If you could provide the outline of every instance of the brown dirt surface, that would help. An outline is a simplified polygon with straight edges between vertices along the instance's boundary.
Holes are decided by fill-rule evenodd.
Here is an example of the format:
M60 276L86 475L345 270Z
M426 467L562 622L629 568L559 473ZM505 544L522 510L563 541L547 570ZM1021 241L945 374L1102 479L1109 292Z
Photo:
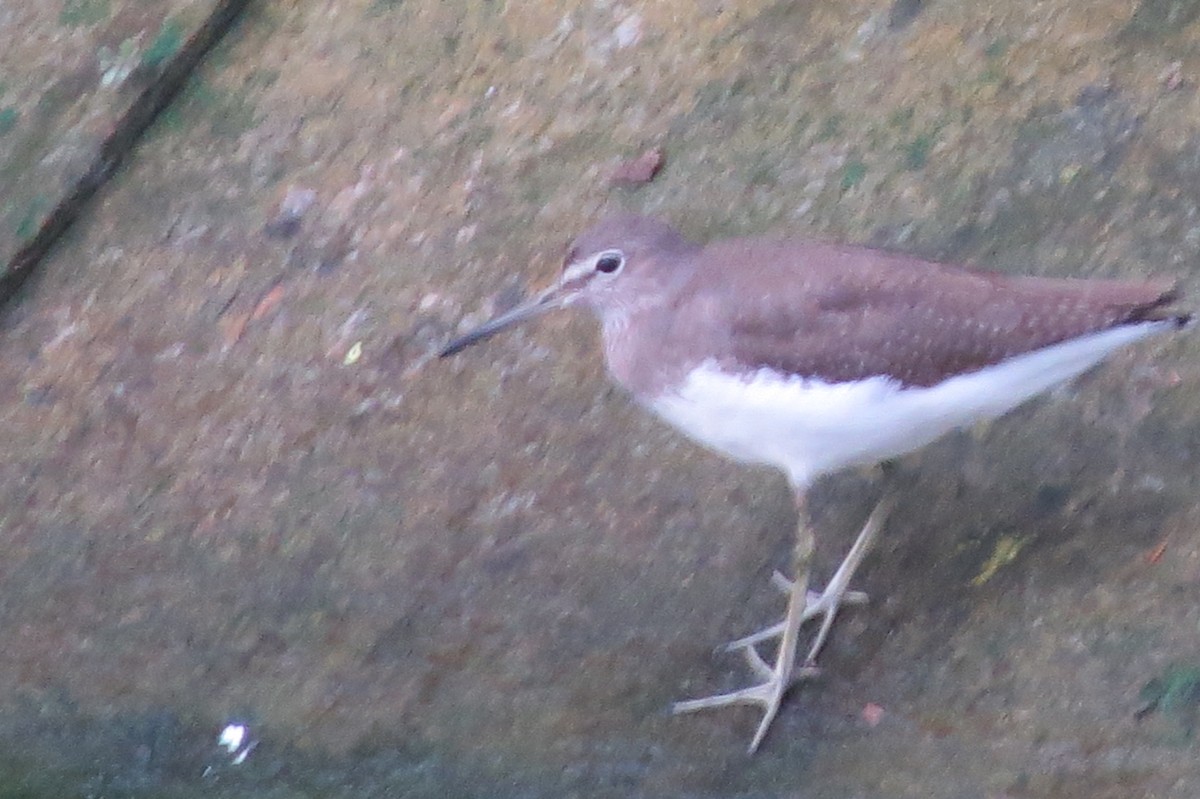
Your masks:
M785 563L794 521L781 479L706 455L646 415L607 382L592 322L563 313L442 362L430 357L449 337L552 278L567 240L607 209L663 214L694 238L769 231L865 243L1022 273L1177 278L1187 296L1200 296L1200 51L1189 4L1047 2L906 4L899 26L886 6L872 3L346 0L257 3L0 319L0 629L0 728L5 772L49 780L45 795L803 797L1178 797L1200 796L1194 735L1200 680L1199 362L1195 335L1183 334L1125 352L1088 378L976 432L952 436L901 463L902 503L857 581L872 603L843 614L818 679L794 690L758 756L744 755L756 719L749 709L671 718L669 702L741 684L743 664L711 650L771 620L783 609L767 578ZM823 482L814 494L821 581L829 575L879 491L872 480L852 473ZM611 166L661 145L670 167L637 189L610 187ZM216 750L216 733L231 719L246 719L260 745L237 767ZM95 42L72 55L93 84L101 75ZM0 106L39 104L9 86Z

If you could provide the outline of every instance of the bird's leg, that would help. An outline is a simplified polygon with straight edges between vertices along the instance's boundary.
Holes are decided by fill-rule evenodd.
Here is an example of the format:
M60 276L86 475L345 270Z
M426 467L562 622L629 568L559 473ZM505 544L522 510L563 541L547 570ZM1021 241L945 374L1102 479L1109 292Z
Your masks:
M809 592L803 616L802 623L820 615L824 617L819 631L810 648L806 662L811 665L824 645L838 610L844 604L861 604L867 602L867 595L861 592L848 590L848 584L862 560L868 552L895 504L896 494L889 487L872 512L854 543L823 592ZM724 651L746 650L763 641L778 637L784 632L786 620L724 645ZM793 582L777 572L772 575L772 583L787 594L792 590ZM891 461L882 464L885 478L891 478L894 468Z
M770 639L778 638L784 630L784 622L780 621L748 635L720 646L717 651L736 651ZM806 604L801 623L825 614L829 611L830 601L827 588L826 592L807 590ZM853 605L866 604L869 599L865 592L846 590L841 597L839 605ZM771 578L771 584L786 595L790 595L793 581L789 579L780 572L775 570Z
M809 650L806 663L811 665L824 645L838 610L844 604L861 604L868 599L862 592L846 590L849 582L862 560L869 551L878 533L895 504L895 495L890 493L879 501L856 540L823 592L819 593L809 592L801 620L802 623L818 616L823 616L822 624ZM787 619L727 644L722 648L727 651L741 650L747 652L760 642L778 637L784 633ZM794 582L776 573L771 581L784 592L791 592Z
M790 585L787 613L783 622L774 666L767 665L752 644L744 647L743 651L751 667L765 681L745 689L699 699L674 703L673 712L680 713L735 704L757 704L763 707L763 715L749 748L751 754L757 749L779 708L783 695L794 681L817 674L819 670L808 664L797 669L795 662L800 626L805 619L808 600L807 585L814 544L806 512L804 490L796 490L796 503L799 517L796 538L794 560L795 578Z
M814 613L824 613L824 619L816 637L810 647L806 660L806 664L812 664L823 647L840 606L851 592L846 591L848 584L863 558L870 549L879 532L895 505L896 495L889 491L876 505L855 542L816 603L812 606Z

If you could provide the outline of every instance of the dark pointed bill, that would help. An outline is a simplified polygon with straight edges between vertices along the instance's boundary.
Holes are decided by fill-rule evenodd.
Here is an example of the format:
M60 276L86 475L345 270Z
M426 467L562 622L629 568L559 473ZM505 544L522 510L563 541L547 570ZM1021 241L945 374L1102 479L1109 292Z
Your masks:
M506 329L534 317L563 306L573 292L566 292L561 285L555 285L537 295L530 300L488 321L471 331L453 340L439 351L439 357L449 357Z

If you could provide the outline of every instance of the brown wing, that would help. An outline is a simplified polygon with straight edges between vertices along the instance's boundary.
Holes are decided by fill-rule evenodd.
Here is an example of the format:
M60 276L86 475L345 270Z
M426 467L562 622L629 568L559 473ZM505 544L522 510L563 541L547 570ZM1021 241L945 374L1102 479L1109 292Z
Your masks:
M707 271L722 270L722 278L705 282L718 291L739 293L742 302L720 305L698 292L692 300L707 305L710 317L725 309L721 323L729 331L723 351L728 366L747 370L769 367L791 373L840 381L887 375L907 385L929 386L951 374L972 371L1010 357L1113 326L1174 317L1164 308L1177 296L1169 284L1017 277L970 271L868 249L809 244L731 242L704 255Z

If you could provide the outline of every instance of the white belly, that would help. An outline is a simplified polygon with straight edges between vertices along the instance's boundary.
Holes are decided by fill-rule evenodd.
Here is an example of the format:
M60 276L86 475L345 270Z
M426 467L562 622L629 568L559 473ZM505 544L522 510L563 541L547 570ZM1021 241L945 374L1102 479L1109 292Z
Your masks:
M1114 328L1028 353L930 387L905 388L890 378L874 377L853 383L831 384L815 379L785 377L766 368L744 377L720 371L709 361L692 370L681 385L647 403L655 412L698 442L738 461L773 465L785 471L794 486L805 486L824 474L852 466L876 463L917 449L952 430L998 416L1056 384L1081 374L1116 348L1173 326L1171 322L1150 322Z

